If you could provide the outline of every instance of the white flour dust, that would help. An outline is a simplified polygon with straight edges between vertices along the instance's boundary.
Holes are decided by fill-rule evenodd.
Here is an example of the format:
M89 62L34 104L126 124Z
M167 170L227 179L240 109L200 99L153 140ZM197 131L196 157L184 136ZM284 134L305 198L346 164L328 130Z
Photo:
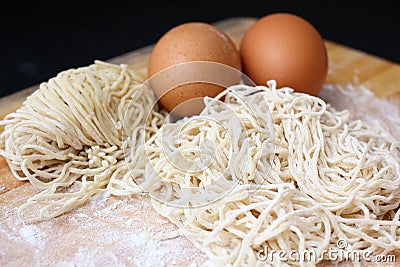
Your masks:
M363 85L346 84L346 86L329 84L325 86L318 96L328 103L329 103L338 110L348 109L354 119L360 119L372 125L382 127L398 140L400 140L400 98L379 98L375 97L372 91Z
M117 198L104 195L91 201L86 205L72 212L48 221L32 224L25 224L16 217L16 207L12 209L0 206L0 216L4 215L6 224L5 228L1 227L0 232L0 240L9 244L9 249L0 247L0 266L7 264L22 266L41 266L45 265L60 266L186 266L190 264L199 265L206 260L205 255L193 246L186 238L180 237L174 239L160 240L155 238L161 234L168 234L177 228L166 219L157 214L152 207L148 197ZM19 251L14 249L19 247Z

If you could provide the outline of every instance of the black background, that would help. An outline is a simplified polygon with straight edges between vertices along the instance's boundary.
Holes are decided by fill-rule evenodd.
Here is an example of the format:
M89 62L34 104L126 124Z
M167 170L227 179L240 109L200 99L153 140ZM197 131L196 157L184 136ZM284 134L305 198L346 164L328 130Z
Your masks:
M164 33L172 27L184 22L193 21L213 22L233 16L250 16L259 17L276 12L290 12L301 16L313 24L324 38L400 63L400 8L390 2L378 1L370 3L365 1L260 1L212 1L206 0L194 2L188 1L171 1L157 2L144 0L140 3L134 1L122 2L110 1L33 1L26 3L15 1L8 5L0 7L0 96L5 95L49 79L64 69L90 64L95 59L105 60L155 42Z

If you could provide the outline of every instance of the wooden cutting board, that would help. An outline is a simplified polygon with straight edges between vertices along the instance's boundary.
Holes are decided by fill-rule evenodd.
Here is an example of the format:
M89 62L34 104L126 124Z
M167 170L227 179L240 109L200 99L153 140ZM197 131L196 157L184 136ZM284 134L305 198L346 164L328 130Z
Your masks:
M146 266L183 266L202 263L206 260L205 255L191 244L187 239L182 237L161 241L153 238L161 233L168 233L177 228L154 211L148 197L140 196L121 198L103 196L92 201L87 205L52 220L33 224L26 224L17 219L16 208L37 192L30 184L18 181L12 175L4 158L0 158L0 266L21 266L44 265L71 266L101 265ZM400 99L400 66L396 64L326 40L329 60L329 72L326 84L345 87L349 84L357 86L364 85L370 89L377 99L385 99L394 103ZM108 62L128 64L145 76L148 58L152 47L145 48L113 58ZM230 35L238 46L245 31L255 20L254 18L231 18L215 24ZM25 90L0 99L0 119L20 106L27 96L39 87L34 86Z

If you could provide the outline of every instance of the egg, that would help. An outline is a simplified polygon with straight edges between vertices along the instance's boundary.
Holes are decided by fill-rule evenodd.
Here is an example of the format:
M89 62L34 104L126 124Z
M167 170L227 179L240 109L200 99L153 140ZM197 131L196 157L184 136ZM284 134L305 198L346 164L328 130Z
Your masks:
M235 75L228 69L233 69L240 73L241 69L241 61L239 51L229 36L214 26L205 23L195 22L180 25L173 28L166 33L159 39L151 53L148 65L148 74L150 78L152 88L160 104L167 110L181 117L194 115L200 113L204 107L203 100L204 96L214 97L228 86L238 83L240 79L239 75ZM205 63L210 62L216 63L213 65ZM225 70L223 66L227 67Z
M247 30L241 42L240 51L244 73L250 77L257 85L265 85L267 81L272 79L276 80L279 87L289 86L295 89L295 91L306 93L313 95L318 95L326 79L328 67L328 62L326 49L322 38L317 30L308 22L304 19L296 15L284 13L275 13L264 17L260 19Z

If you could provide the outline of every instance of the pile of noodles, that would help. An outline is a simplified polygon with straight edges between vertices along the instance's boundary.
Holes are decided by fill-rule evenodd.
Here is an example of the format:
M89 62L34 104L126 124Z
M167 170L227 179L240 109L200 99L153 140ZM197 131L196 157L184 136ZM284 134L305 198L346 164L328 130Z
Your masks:
M27 180L43 190L20 207L20 217L29 222L52 218L73 209L99 193L108 192L114 195L125 195L146 192L151 195L154 208L177 225L181 234L186 236L209 256L211 263L220 265L249 266L277 263L279 258L260 260L260 251L315 251L318 262L325 258L324 250L337 249L338 240L345 240L349 251L368 251L374 253L387 253L400 247L400 144L382 129L369 126L361 121L352 121L347 111L337 111L318 98L295 92L289 88L277 89L274 81L268 82L267 87L238 85L230 87L214 99L205 98L205 108L200 115L170 123L166 113L157 109L150 89L141 86L143 80L124 65L118 66L100 62L90 66L66 71L45 83L27 99L21 108L8 116L1 123L6 129L0 136L0 154L6 157L12 171L18 179ZM288 264L301 264L304 258Z
M290 264L314 263L330 259L325 251L343 249L343 241L347 251L357 251L361 256L363 252L386 254L400 247L400 144L380 128L369 126L361 121L351 121L347 111L338 112L319 98L294 92L289 88L276 89L275 81L270 81L267 87L238 85L229 88L218 97L225 97L224 105L214 99L205 99L206 107L200 115L173 123L167 123L145 143L144 149L150 164L145 165L148 174L140 185L153 196L153 205L157 211L178 225L181 232L208 255L213 264L238 266L247 265L251 266L278 263L279 257L259 258L266 251L300 252ZM205 140L215 145L210 149L204 146L200 155L208 168L199 168L196 154ZM301 257L306 251L316 253L314 258ZM212 150L215 155L214 160L208 163ZM271 152L271 141L274 145Z
M30 199L18 209L20 217L27 222L31 222L49 219L69 211L86 202L95 195L110 190L115 179L128 174L129 151L132 143L140 134L140 129L146 128L147 135L155 133L164 121L165 115L160 113L154 105L154 97L151 90L142 87L143 79L125 65L118 66L96 60L95 64L85 67L64 71L40 86L23 104L17 111L6 116L0 125L5 125L5 129L0 136L0 155L5 157L15 177L20 180L27 180L36 187L44 190Z

